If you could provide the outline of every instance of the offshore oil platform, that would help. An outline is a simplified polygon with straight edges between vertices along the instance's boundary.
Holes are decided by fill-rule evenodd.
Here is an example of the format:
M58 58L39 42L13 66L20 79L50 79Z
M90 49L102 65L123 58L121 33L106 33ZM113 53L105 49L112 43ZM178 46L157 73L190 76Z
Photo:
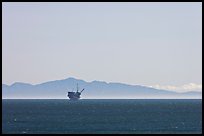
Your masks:
M77 91L75 92L71 91L73 92L68 92L68 95L67 95L70 100L79 100L80 98L81 93L84 91L84 87L79 93L78 89L79 91L78 87L78 83L77 86Z

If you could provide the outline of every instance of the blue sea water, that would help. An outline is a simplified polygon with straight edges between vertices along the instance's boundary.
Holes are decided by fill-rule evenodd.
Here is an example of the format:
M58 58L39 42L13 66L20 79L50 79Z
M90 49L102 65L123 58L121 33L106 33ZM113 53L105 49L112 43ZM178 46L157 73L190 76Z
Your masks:
M202 100L168 100L122 99L104 100L106 99L87 99L76 101L72 101L61 99L52 100L44 99L19 100L11 99L2 99L2 133L6 134L9 133L14 133L18 134L22 133L41 134L71 133L98 134L126 134L130 133L137 134L168 133L172 134L181 133L202 133Z

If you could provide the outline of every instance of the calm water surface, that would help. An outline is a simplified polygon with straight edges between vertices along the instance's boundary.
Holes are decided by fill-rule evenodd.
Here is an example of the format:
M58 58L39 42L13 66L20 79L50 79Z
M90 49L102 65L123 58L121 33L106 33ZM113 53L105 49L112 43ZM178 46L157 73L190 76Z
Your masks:
M134 133L143 133L145 134L154 133L202 133L202 100L132 100L124 100L120 99L116 100L99 100L89 99L76 101L72 101L60 99L52 100L44 100L40 99L26 100L4 99L2 105L2 129L3 133L41 133L49 133L47 134L56 133L105 133L115 134L123 133L121 134Z

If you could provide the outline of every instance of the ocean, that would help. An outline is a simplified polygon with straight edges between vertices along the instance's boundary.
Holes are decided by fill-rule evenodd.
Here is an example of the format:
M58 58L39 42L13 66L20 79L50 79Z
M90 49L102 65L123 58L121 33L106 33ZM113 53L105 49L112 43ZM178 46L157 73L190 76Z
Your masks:
M55 134L123 134L182 134L202 133L202 99L173 99L169 100L163 99L116 99L82 99L78 101L71 101L64 99L2 99L2 133L5 134Z

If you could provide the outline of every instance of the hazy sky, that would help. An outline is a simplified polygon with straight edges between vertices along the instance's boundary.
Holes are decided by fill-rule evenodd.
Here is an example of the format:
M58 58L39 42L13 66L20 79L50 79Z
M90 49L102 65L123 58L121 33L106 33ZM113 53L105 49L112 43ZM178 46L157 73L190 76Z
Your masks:
M10 85L15 82L23 82L35 84L48 81L73 77L89 81L97 80L111 82L120 82L130 84L138 84L150 86L164 87L167 86L180 87L186 85L202 86L202 2L192 3L96 3L7 3L3 2L3 29L2 36L3 42L2 46L3 60L2 72L3 83Z

